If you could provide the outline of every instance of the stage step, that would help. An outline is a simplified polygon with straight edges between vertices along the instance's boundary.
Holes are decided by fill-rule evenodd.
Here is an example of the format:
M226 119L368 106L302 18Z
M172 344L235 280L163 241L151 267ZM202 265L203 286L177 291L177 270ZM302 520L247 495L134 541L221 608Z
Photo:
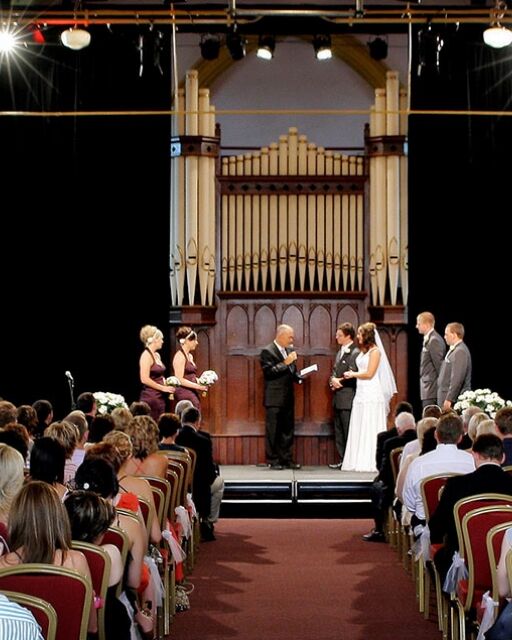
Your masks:
M344 472L323 467L306 467L299 470L278 470L246 465L222 466L221 472L225 482L225 490L221 515L225 517L347 517L371 517L371 507L369 490L375 474L367 473Z

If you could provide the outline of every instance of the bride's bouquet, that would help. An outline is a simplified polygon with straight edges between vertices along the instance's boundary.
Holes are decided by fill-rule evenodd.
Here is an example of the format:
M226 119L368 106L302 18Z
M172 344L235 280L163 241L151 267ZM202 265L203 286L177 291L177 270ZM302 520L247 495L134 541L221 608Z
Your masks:
M179 378L175 376L170 376L165 379L165 385L168 386L177 387L181 386L181 383ZM169 397L172 401L174 398L174 393L170 392L172 393L169 393Z
M216 372L212 370L205 370L197 380L198 384L209 387L218 381L218 376ZM207 392L203 392L202 396L205 396Z

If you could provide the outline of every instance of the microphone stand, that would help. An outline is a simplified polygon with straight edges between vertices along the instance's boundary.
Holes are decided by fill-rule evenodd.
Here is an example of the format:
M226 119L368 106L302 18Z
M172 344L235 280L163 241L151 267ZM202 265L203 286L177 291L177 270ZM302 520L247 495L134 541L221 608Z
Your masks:
M65 376L67 377L67 378L70 396L71 406L71 411L75 410L76 408L76 404L74 396L74 381L72 377Z

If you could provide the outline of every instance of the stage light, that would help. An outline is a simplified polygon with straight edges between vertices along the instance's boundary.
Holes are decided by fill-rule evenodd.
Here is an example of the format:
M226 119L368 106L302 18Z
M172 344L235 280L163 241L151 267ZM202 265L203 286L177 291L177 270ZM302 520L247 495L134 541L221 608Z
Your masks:
M244 58L246 54L246 41L244 37L239 34L237 30L236 24L226 35L226 44L229 51L233 60L236 61L240 60Z
M330 35L326 34L316 35L313 40L313 46L315 51L315 55L318 61L327 60L332 58L331 39Z
M206 60L214 60L218 57L221 45L220 38L217 34L202 34L200 42L200 49L202 58Z
M77 27L66 29L61 34L61 40L63 45L73 50L80 50L89 46L91 39L91 34L87 30Z
M259 40L258 47L256 55L261 59L266 60L272 60L275 48L275 37L267 35L268 36L260 35Z
M500 22L503 18L507 9L506 3L501 0L496 0L496 3L494 7L491 11L491 24L483 33L483 39L485 44L493 48L502 48L508 46L512 43L512 31L500 24Z
M11 32L7 30L3 29L0 32L0 53L5 54L11 52L15 48L17 43L17 39L15 35Z
M374 40L368 42L368 46L369 52L371 58L378 61L386 59L388 54L388 43L383 39L377 36Z

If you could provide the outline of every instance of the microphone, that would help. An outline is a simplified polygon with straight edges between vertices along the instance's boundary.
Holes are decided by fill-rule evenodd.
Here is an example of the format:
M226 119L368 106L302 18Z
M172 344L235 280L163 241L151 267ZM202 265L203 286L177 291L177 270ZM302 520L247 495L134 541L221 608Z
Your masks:
M72 384L74 381L73 377L70 371L68 369L66 372L65 370L65 375Z

